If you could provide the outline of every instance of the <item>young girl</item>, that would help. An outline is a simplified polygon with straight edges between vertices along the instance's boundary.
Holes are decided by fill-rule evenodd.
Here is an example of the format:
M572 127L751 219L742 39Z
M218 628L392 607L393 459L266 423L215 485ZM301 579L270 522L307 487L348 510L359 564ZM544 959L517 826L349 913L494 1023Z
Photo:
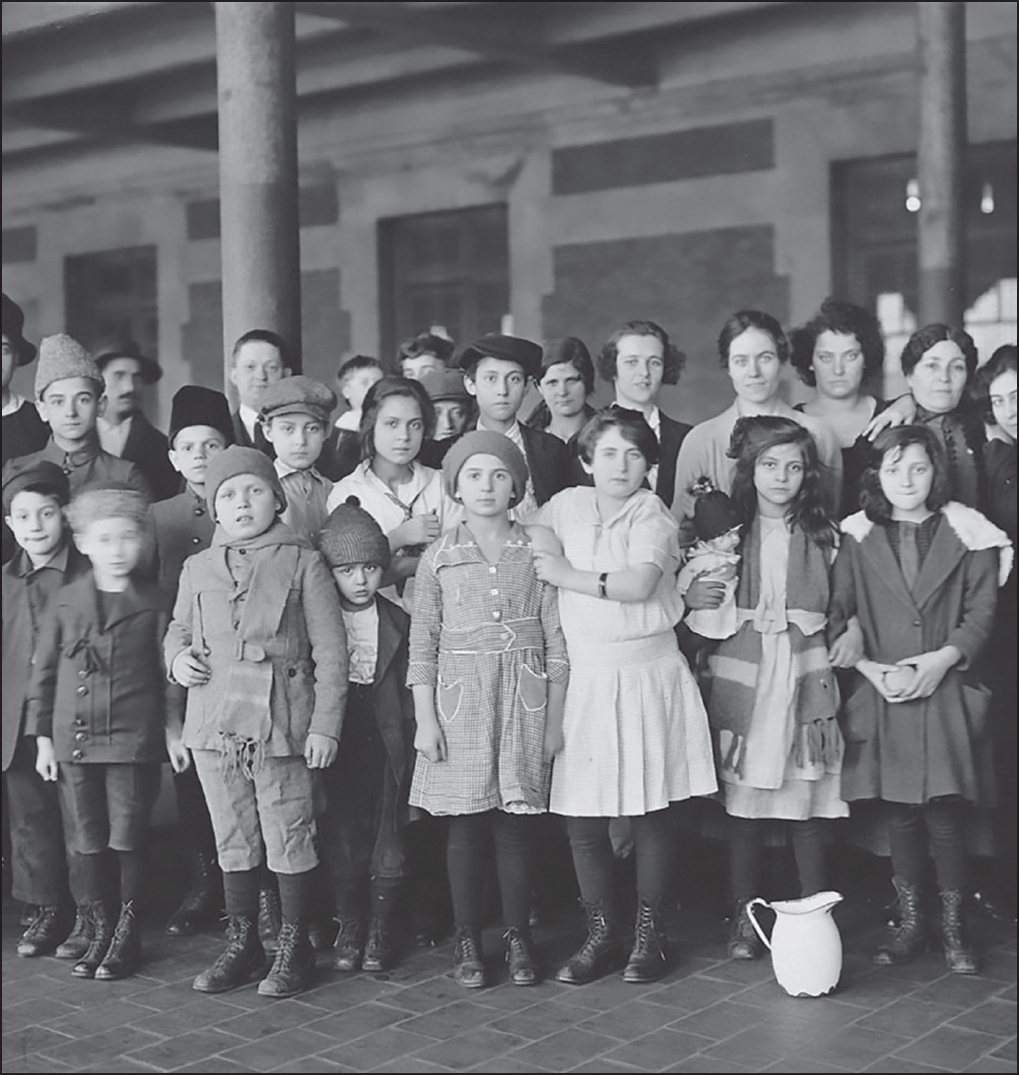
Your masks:
M389 584L380 593L410 611L413 603L411 580L415 572L421 552L458 518L456 506L445 493L440 473L423 465L417 460L424 439L434 431L434 409L426 392L418 382L399 377L386 377L372 385L364 397L360 430L362 463L349 475L335 485L326 505L329 513L353 495L385 531L394 556L385 580Z
M655 981L666 973L666 960L658 915L668 887L674 837L668 818L669 803L716 790L706 714L695 681L677 645L674 629L683 609L675 584L680 561L678 526L661 500L641 484L658 457L658 440L640 413L615 409L592 418L579 437L581 459L595 486L566 489L541 510L536 521L548 526L562 545L563 555L546 544L535 555L538 577L560 588L560 609L573 671L561 730L552 728L553 745L561 748L554 766L550 809L564 816L589 927L583 947L556 973L558 981L581 985L601 975L622 955L614 893L610 818L631 818L636 852L638 906L635 942L623 977L630 982Z
M975 670L976 659L992 634L998 583L1008 576L1013 551L1006 535L973 509L948 500L948 465L937 436L925 426L906 426L879 434L862 481L862 511L842 521L844 540L833 574L832 629L837 632L849 616L858 615L863 633L865 658L856 664L855 688L845 704L844 722L847 744L842 793L848 801L881 799L886 819L901 923L892 938L878 949L874 961L886 965L906 962L926 945L926 933L920 891L926 864L925 822L933 853L942 906L942 936L948 968L954 973L975 974L978 966L965 935L960 908L967 887L965 825L968 804L989 801L993 788L991 744L986 718L989 693Z
M525 529L509 520L508 512L523 496L528 479L524 457L509 439L495 432L469 431L450 449L443 462L445 489L463 505L464 521L428 548L420 560L410 638L409 684L413 690L417 731L414 744L418 753L409 804L449 818L447 861L457 933L453 976L464 987L477 988L486 984L480 935L487 842L494 838L511 982L525 987L540 979L528 930L534 816L547 810L549 771L545 723L559 727L568 673L566 648L559 622L556 591L538 581L533 564L531 539Z
M836 530L823 509L821 467L812 434L791 418L763 416L739 420L734 430L729 455L736 460L731 497L743 521L742 559L736 597L738 631L720 643L710 660L706 699L711 725L718 739L719 777L729 824L729 856L735 907L728 948L731 958L752 959L760 953L760 944L746 914L747 901L760 894L760 856L768 819L785 821L793 845L803 897L824 888L825 819L846 816L849 810L841 798L839 776L844 748L837 723L838 691L828 658L825 631L829 592L829 569L835 547Z

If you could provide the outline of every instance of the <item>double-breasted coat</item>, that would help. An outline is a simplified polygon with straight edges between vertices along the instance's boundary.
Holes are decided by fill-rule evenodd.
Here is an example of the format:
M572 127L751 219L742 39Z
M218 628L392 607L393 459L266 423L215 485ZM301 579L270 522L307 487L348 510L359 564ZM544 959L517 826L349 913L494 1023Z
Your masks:
M927 699L889 704L860 672L852 672L852 687L842 710L846 750L842 773L842 797L848 801L871 799L917 804L948 794L983 804L994 797L987 715L989 692L981 679L978 660L993 628L1001 563L1012 561L1007 537L976 511L957 503L947 504L911 593L884 529L860 512L842 521L844 536L833 570L829 636L837 639L854 613L860 619L868 659L891 664L952 644L963 656Z
M150 509L153 525L155 562L154 572L157 585L173 599L176 593L184 561L191 556L209 547L215 530L215 525L204 497L199 497L192 489L188 488L172 498L154 503Z

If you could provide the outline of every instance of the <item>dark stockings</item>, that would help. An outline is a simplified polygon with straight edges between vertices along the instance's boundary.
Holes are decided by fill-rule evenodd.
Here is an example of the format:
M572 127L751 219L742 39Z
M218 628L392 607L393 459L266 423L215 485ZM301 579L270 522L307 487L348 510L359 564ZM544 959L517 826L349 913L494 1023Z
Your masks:
M765 819L749 819L729 816L729 852L733 897L738 903L760 895L761 879L761 859L764 843L765 825L772 823ZM800 883L800 896L808 896L822 890L825 885L825 819L813 818L807 820L786 822L793 846Z
M490 840L494 841L496 865L501 896L504 924L508 927L527 928L530 910L533 818L523 815L514 815L495 810L480 814L450 817L447 849L447 865L456 924L479 930L483 921L483 911L485 868Z
M614 887L614 858L609 835L610 818L597 817L568 817L567 827L575 869L583 900L590 905L612 901ZM666 809L630 819L633 827L637 890L639 897L652 902L662 899L668 891L673 859L674 837Z
M927 857L927 841L924 836L924 824L934 860L940 890L964 890L967 883L967 856L965 838L966 804L962 799L934 799L922 806L889 802L885 804L893 872L912 885L921 885L924 879Z

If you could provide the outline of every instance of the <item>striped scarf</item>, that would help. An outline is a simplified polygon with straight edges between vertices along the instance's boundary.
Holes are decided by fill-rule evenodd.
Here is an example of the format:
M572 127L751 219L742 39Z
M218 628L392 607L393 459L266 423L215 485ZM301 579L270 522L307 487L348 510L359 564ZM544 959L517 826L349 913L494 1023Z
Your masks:
M820 762L835 764L841 756L842 742L836 719L840 700L835 678L827 658L827 646L823 628L806 635L796 623L797 613L826 615L829 596L827 552L795 528L790 537L785 609L775 611L778 622L772 628L788 630L796 676L794 716L798 726L793 757L798 765ZM724 768L742 773L746 739L755 705L758 669L762 658L761 630L756 615L760 602L761 542L759 522L755 519L743 548L743 562L735 600L742 624L734 637L723 641L709 662L711 677L707 686L707 706L711 728L732 733L732 743L722 763Z

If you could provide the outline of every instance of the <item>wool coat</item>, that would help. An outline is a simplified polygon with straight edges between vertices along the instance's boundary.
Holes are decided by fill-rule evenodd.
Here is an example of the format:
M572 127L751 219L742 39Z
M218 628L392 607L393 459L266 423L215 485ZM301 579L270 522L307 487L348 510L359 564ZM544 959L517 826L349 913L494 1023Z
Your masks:
M963 656L928 698L889 704L860 672L853 672L842 718L846 749L842 773L842 797L848 801L875 799L921 805L936 797L954 795L979 804L993 800L993 785L987 718L989 691L981 679L978 660L993 630L1000 569L1011 563L1011 547L1005 535L975 510L953 502L942 508L943 518L910 593L884 527L859 512L842 521L844 538L833 568L829 639L838 638L851 615L859 616L867 659L891 664L953 644Z
M176 688L168 682L163 665L161 644L169 619L169 599L153 584L133 579L125 592L103 597L111 600L112 611L104 616L93 574L89 572L61 589L50 602L39 636L29 689L25 731L31 735L52 737L58 763L130 763L161 762L165 757L165 722Z
M189 557L209 547L215 530L215 525L204 497L199 497L192 489L188 488L172 498L154 503L151 507L154 542L154 574L157 584L171 599L175 598L184 561Z
M137 411L133 416L121 458L135 464L149 483L155 501L162 501L173 497L182 489L182 478L169 461L167 437L152 425L143 413Z
M269 715L271 726L264 747L265 756L301 756L309 733L321 734L339 740L347 688L347 648L341 609L336 588L322 557L278 522L265 534L251 541L247 554L253 557L272 556L276 549L296 546L296 566L291 578L282 580L288 589L280 608L269 608L262 594L241 592L227 565L227 546L216 537L212 547L184 561L172 620L164 643L167 668L180 653L194 644L201 647L213 673L207 685L188 689L183 743L193 749L223 750L221 717L238 700L229 694L233 671L252 665L270 670ZM266 623L273 622L274 628L261 646L245 642L238 630L238 598L245 596L248 603L262 604Z

